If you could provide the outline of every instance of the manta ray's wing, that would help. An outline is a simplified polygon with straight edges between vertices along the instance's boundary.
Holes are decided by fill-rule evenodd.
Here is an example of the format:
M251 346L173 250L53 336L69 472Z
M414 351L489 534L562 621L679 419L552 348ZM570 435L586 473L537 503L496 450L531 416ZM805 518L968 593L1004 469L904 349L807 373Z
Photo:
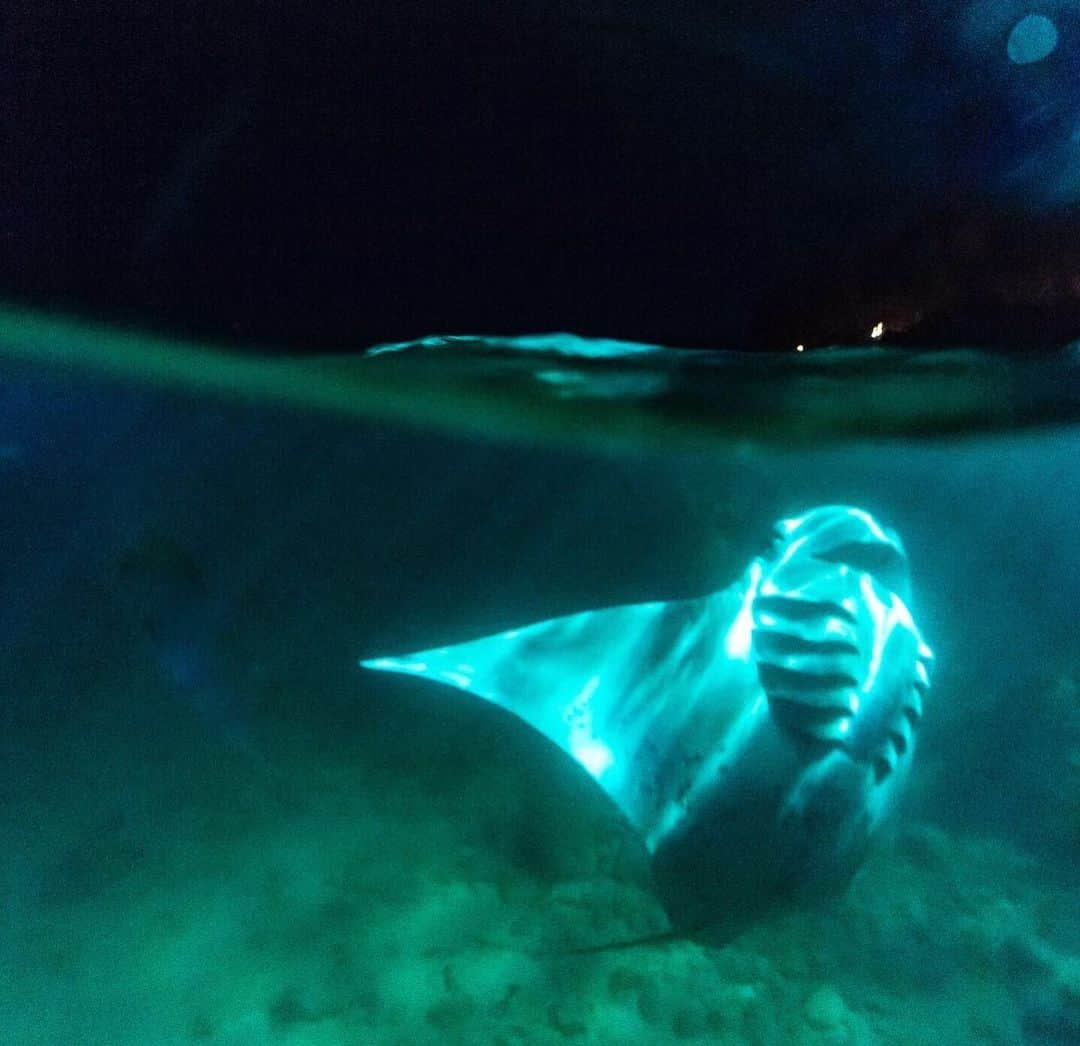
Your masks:
M699 599L634 604L577 613L450 646L360 662L366 668L418 675L475 694L514 713L563 749L595 779L636 827L647 833L674 784L686 771L671 774L670 766L691 763L723 734L744 704L746 691L757 682L750 659L751 601L761 566L755 562L745 579L727 589Z

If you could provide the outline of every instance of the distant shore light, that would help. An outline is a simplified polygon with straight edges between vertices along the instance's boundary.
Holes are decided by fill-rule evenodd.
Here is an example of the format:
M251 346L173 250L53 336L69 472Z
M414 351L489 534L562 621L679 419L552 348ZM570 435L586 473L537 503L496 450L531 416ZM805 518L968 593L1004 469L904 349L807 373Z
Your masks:
M1048 56L1056 49L1058 42L1058 32L1053 21L1044 15L1038 14L1029 14L1018 21L1009 35L1006 47L1007 55L1011 62L1018 65L1031 64L1042 60Z
M873 339L880 339L884 333L884 323L880 321L875 324L870 333L870 337Z
M803 352L805 349L805 345L801 343L796 345L795 350L798 352Z

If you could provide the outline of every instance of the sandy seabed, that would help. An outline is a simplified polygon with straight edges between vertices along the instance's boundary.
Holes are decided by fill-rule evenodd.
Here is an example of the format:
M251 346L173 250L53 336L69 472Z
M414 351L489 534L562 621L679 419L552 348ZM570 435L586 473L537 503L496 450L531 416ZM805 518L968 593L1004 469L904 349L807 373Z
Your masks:
M1000 840L960 836L928 823L905 823L863 870L843 900L820 910L783 916L721 949L686 942L575 956L569 948L644 934L664 925L630 832L577 772L548 773L549 751L524 733L480 738L491 754L440 762L438 751L413 751L411 764L349 736L349 724L266 714L246 737L215 739L191 708L153 695L139 701L92 697L60 717L11 718L3 740L3 931L0 937L0 1020L9 1046L125 1044L554 1043L1034 1043L1058 1045L1080 1041L1080 955L1075 953L1077 906L1067 871L1027 856Z

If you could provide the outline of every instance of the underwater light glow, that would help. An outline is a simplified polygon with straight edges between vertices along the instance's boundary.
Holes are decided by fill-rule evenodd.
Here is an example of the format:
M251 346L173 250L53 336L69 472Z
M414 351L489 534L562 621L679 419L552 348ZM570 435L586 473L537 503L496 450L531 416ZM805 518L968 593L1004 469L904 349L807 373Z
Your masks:
M590 738L576 742L572 742L573 755L594 778L600 778L603 774L614 762L614 756L610 748L601 741L594 738Z
M564 711L563 718L570 728L569 735L569 746L572 755L595 779L599 779L614 763L614 754L608 745L593 734L593 715L590 704L600 684L600 675L594 675L586 683L582 689Z
M731 658L744 661L749 659L751 651L751 641L754 624L753 617L753 604L763 572L763 568L761 562L755 562L751 567L748 587L741 603L739 611L729 629L724 641L725 653Z
M1006 49L1009 60L1018 65L1031 64L1042 60L1051 54L1056 49L1058 42L1058 32L1053 21L1044 15L1038 14L1029 14L1016 23L1008 38Z
M446 671L441 674L449 682L461 689L470 689L472 682L472 676L463 673L451 671Z

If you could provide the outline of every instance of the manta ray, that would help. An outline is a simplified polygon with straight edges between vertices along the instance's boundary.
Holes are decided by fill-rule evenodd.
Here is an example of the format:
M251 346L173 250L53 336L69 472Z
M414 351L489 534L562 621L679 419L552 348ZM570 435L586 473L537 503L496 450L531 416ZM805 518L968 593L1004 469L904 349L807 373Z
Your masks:
M895 806L909 772L934 657L911 616L908 558L898 536L861 508L829 504L775 524L770 551L753 559L735 584L703 597L587 610L449 646L360 661L365 668L417 675L470 693L508 710L544 735L584 769L630 822L648 850L656 889L674 933L723 943L774 909L832 896L844 889Z

